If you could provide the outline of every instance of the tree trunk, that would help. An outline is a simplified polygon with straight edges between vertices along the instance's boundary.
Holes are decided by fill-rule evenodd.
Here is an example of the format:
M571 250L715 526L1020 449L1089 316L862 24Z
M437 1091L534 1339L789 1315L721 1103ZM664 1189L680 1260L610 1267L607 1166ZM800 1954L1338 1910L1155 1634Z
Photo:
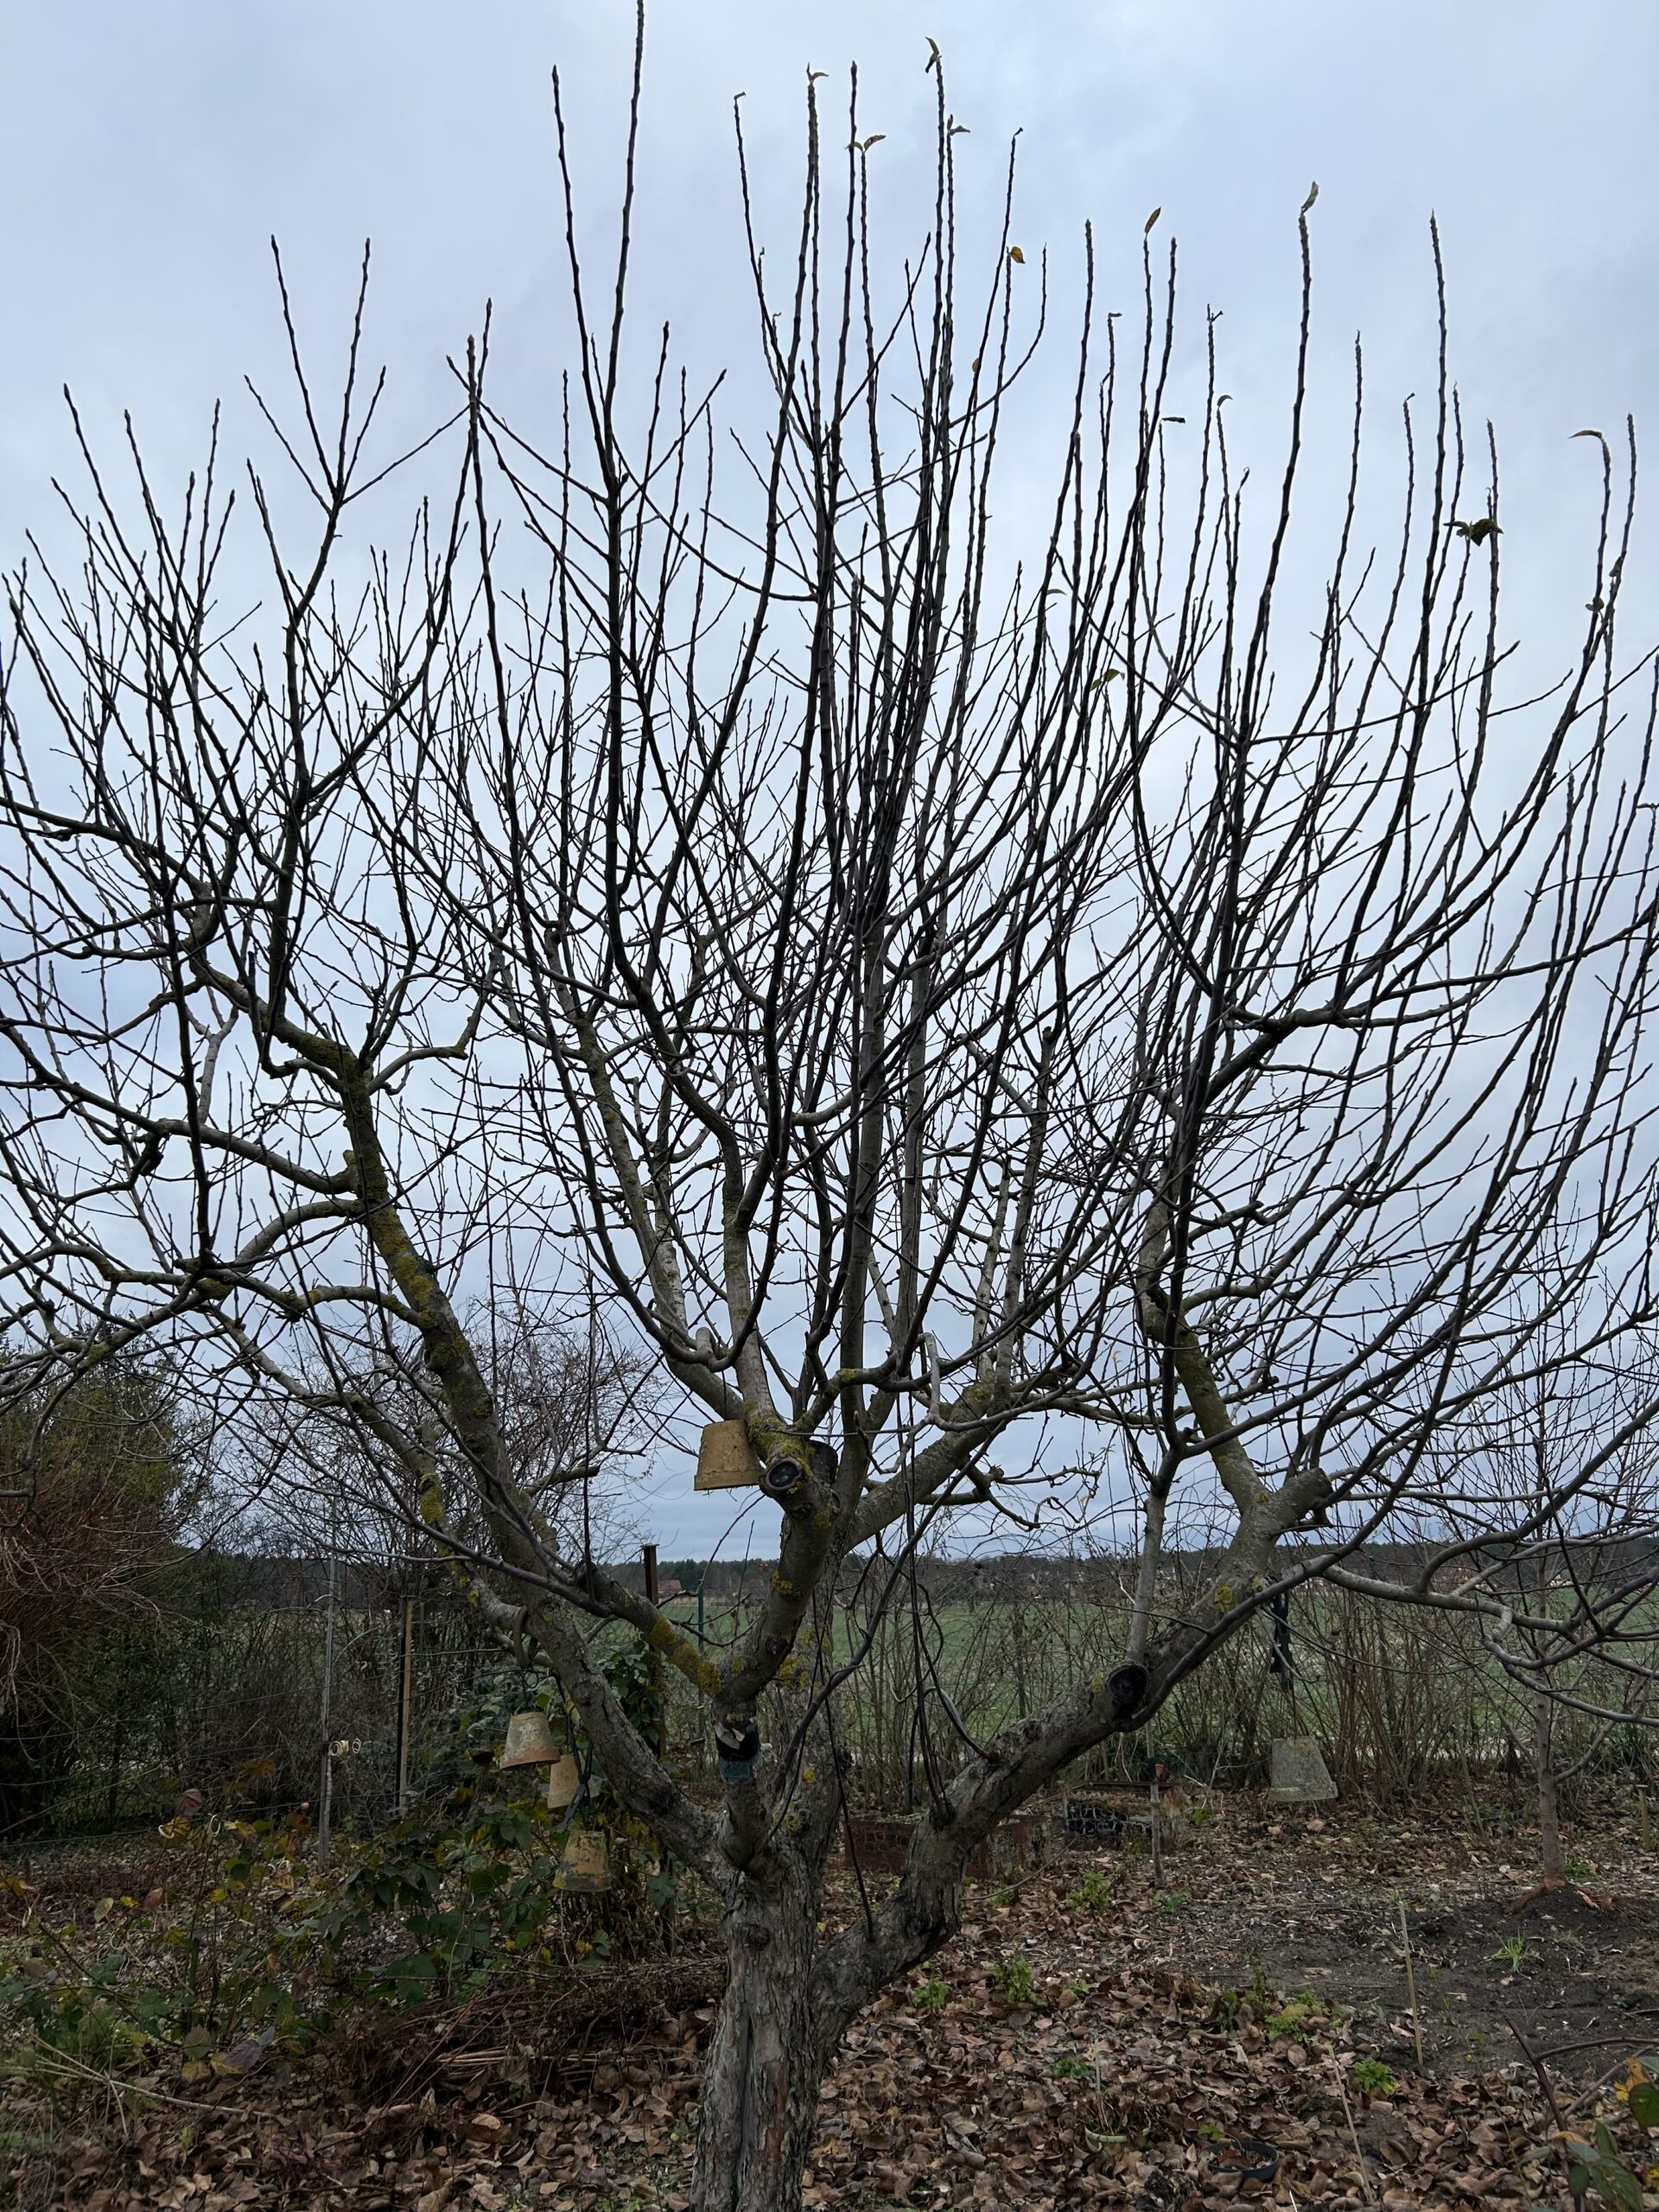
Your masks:
M703 2080L691 2202L695 2212L798 2212L804 2167L817 2120L820 2088L834 2042L814 2015L812 1975L822 1880L773 1848L766 1872L741 1879L728 1923L729 1982L717 2017Z
M950 1864L918 1870L915 1857L896 1893L820 1948L818 1929L830 1823L807 1819L803 1837L775 1836L760 1867L740 1878L727 1920L729 1983L719 2012L703 2079L691 2198L692 2212L800 2212L804 2165L813 2139L823 2081L848 2024L899 1974L931 1955L959 1927L961 1909L960 1870Z
M1535 1694L1535 1769L1538 1801L1541 1879L1557 1883L1564 1878L1564 1865L1560 1826L1558 1789L1553 1756L1554 1703L1541 1692Z

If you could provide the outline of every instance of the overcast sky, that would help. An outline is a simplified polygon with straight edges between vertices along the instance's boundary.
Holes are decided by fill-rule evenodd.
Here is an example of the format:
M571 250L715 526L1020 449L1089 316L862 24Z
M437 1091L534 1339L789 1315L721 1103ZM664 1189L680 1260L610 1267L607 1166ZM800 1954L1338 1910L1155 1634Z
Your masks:
M886 134L870 170L899 237L923 230L932 122L926 35L943 47L967 199L995 191L1011 133L1022 131L1019 237L1028 257L1050 249L1064 304L1085 217L1096 226L1107 303L1133 307L1142 220L1154 205L1180 239L1189 305L1223 308L1229 383L1243 401L1281 389L1296 278L1295 212L1314 178L1320 347L1332 359L1364 328L1372 389L1393 400L1426 382L1433 356L1427 224L1439 214L1452 290L1454 368L1472 416L1498 421L1511 556L1535 555L1522 594L1546 589L1560 549L1583 539L1594 449L1571 432L1657 421L1659 0L1604 0L1579 11L1535 0L658 0L649 26L637 302L645 327L670 318L692 360L710 365L747 322L736 232L730 99L738 91L767 205L785 212L798 166L804 71L861 66L863 128ZM213 398L238 399L243 372L280 382L266 238L277 233L318 359L337 341L364 237L374 239L372 350L391 366L397 420L420 423L443 391L443 363L493 299L502 383L520 417L550 400L559 366L559 237L548 75L559 67L575 129L579 181L596 225L612 202L633 15L615 0L54 0L8 9L0 67L0 187L8 216L0 399L0 558L10 565L71 457L60 390L69 384L101 442L129 406L160 473L175 478L199 455ZM726 1500L691 1501L683 1469L664 1469L653 1516L664 1546L700 1552L726 1517ZM230 410L232 442L251 436L245 404Z

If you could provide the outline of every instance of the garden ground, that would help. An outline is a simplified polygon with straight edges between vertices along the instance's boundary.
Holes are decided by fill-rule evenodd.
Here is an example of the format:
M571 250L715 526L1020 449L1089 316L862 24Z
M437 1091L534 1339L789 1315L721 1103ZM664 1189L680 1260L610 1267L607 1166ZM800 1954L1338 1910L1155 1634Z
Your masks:
M1184 1827L1155 1886L1144 1855L1060 1850L1012 1888L975 1884L958 1939L856 2027L826 2092L807 2202L823 2207L1198 2208L1248 2200L1281 2207L1567 2203L1559 2138L1608 2124L1629 2167L1645 2164L1622 2090L1659 2063L1659 1858L1630 1819L1576 1826L1573 1884L1529 1898L1531 1838L1438 1817L1383 1823L1343 1807L1302 1817L1240 1795ZM695 1935L671 1961L578 1974L501 1976L463 2005L363 2016L297 2062L246 2045L204 2082L167 2070L116 2079L36 2050L11 2055L0 2188L24 2212L329 2206L343 2212L671 2211L684 2202L700 2043L719 1990L720 1963ZM36 1908L89 1917L112 1883L143 1880L149 1867L106 1852L57 1853L31 1868ZM1417 2003L1414 2020L1398 1916L1405 1899ZM841 1878L833 1910L856 1910L856 1890Z

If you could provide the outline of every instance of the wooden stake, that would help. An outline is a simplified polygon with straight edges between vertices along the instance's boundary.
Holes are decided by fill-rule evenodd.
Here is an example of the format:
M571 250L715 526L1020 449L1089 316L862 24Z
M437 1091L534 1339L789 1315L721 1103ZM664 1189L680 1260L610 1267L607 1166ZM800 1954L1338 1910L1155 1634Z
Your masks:
M407 1813L413 1667L413 1627L414 1608L412 1597L406 1594L404 1599L396 1790L396 1816L401 1820Z
M1356 2158L1362 2190L1367 2202L1375 2203L1376 2199L1343 2077L1340 2062L1333 2057L1333 2068Z
M316 1865L326 1872L331 1864L331 1835L333 1777L332 1727L332 1690L334 1658L337 1598L338 1535L338 1503L331 1507L326 1634L321 1718L321 1752Z
M659 1655L653 1649L651 1654L652 1682L658 1706L655 1745L656 1754L659 1760L664 1757L666 1746L666 1699L662 1664ZM658 1556L657 1544L652 1543L643 1547L643 1567L646 1598L654 1609L659 1605Z
M1416 2056L1420 2071L1424 2069L1425 2062L1413 1957L1403 1895L1396 1899L1405 1962L1412 2016Z

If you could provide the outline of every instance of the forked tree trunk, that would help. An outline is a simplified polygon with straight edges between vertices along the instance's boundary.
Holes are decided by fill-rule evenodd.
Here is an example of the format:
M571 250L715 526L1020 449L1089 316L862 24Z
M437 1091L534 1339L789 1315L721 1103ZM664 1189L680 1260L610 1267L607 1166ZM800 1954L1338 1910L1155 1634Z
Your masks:
M728 1926L728 1986L718 2012L703 2078L691 2200L694 2212L794 2212L800 2204L804 2170L817 2120L821 2084L835 2039L814 2012L812 1975L822 1883L797 1861L741 1881Z
M900 1893L821 1948L817 1928L823 1893L822 1856L829 1839L822 1835L816 1863L781 1840L768 1852L766 1872L743 1878L727 1922L729 1983L717 2017L703 2080L691 2199L693 2212L800 2212L804 2165L815 2133L822 2082L849 2024L895 1977L934 1953L960 1925L960 1878L905 1884Z

